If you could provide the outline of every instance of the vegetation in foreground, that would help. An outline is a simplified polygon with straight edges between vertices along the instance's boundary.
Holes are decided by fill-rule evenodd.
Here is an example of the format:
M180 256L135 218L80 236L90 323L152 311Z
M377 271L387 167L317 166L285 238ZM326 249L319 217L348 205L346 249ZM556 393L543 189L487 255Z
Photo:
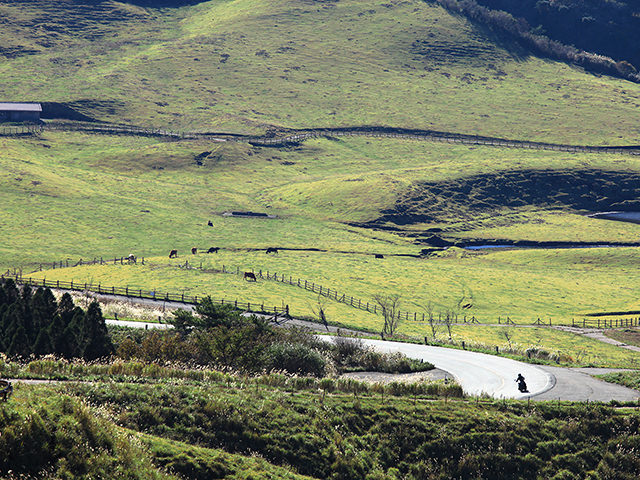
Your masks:
M19 457L7 456L0 472L4 476L11 467L15 475L49 470L51 478L79 475L75 465L83 465L88 475L107 464L115 473L135 468L120 457L135 456L137 470L162 479L166 468L186 479L221 478L297 478L298 473L324 479L407 479L484 478L517 479L544 478L567 479L633 479L640 465L637 434L640 418L635 411L599 405L543 403L528 406L522 402L430 399L421 395L396 397L374 392L344 395L327 390L305 391L269 386L258 386L238 380L196 384L75 384L62 387L19 385L12 400L3 406L3 432L13 432L0 438L6 453L20 443ZM58 455L66 453L62 445L77 445L95 446L96 465L88 465L89 450L77 449L71 467L42 450L59 446ZM126 449L108 447L113 435L129 444ZM37 462L15 461L41 454ZM25 417L34 428L23 428ZM130 472L128 478L142 478Z

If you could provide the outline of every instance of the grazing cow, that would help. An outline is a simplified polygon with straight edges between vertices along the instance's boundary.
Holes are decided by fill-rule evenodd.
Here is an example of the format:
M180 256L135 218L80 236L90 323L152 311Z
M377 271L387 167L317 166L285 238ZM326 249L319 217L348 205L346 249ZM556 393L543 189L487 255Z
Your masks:
M278 254L278 248L274 247L268 247L266 251L266 254L275 253L273 254Z
M252 272L244 272L244 279L248 281L252 281L257 282L257 280L255 274Z
M130 263L136 264L137 263L136 258L134 254L129 254L127 258L126 256L127 261Z
M218 253L218 252L220 248L221 247L212 247L208 249L207 253Z
M209 220L208 222L208 226L213 227L213 223Z
M384 257L384 255L382 254L375 254L375 258L378 259L383 259Z
M197 255L197 247L192 247L191 252L191 253L195 255L196 253Z
M177 258L177 252L178 254L177 249L176 251L175 249L170 251L169 258Z

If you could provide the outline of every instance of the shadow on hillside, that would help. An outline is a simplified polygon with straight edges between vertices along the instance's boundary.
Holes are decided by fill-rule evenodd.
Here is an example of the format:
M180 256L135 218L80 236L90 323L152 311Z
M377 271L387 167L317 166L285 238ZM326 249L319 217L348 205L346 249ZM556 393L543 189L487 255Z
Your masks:
M195 5L202 3L209 0L124 0L124 3L128 3L134 5L147 8L176 8Z
M387 222L402 225L456 218L462 220L473 218L480 214L491 214L503 208L515 208L531 206L567 209L578 212L631 211L640 211L640 174L632 172L621 172L590 169L581 171L563 170L535 170L507 171L478 175L440 182L422 182L414 184L405 194L401 195L393 209L382 211L382 216L370 223L379 224Z
M121 102L106 100L97 101L99 100L84 99L70 102L42 102L42 113L41 117L44 119L60 119L89 122L101 122L100 118L119 115L124 109L125 103Z

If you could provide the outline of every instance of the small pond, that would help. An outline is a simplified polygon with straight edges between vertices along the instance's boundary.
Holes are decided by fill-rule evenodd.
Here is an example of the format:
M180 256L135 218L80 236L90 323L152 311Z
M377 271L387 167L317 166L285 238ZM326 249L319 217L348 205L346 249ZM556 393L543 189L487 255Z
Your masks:
M619 221L636 223L640 223L640 212L617 212L605 212L589 215L589 217L599 219L614 220Z

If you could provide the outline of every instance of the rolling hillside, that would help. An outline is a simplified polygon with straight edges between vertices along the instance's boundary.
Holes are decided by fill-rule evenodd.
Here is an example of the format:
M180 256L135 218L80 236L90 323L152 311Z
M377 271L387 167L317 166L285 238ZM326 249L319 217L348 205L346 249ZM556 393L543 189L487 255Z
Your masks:
M513 43L444 10L433 2L416 1L387 3L369 0L345 0L337 2L253 1L213 1L177 8L152 8L139 6L153 2L71 1L29 0L22 2L0 2L0 13L5 20L0 37L4 59L0 68L4 98L63 103L89 117L101 120L206 131L262 132L270 128L375 125L430 129L521 139L601 144L638 143L637 125L640 85L590 74L561 63L536 58Z
M46 268L50 262L134 254L160 258L176 247L181 256L192 248L217 246L233 256L270 247L325 250L327 255L318 265L300 264L292 274L312 280L327 278L365 299L376 295L379 284L387 284L416 309L431 301L443 309L453 306L467 287L476 292L472 314L487 320L503 314L525 319L548 315L567 321L588 311L634 311L635 291L627 269L635 251L598 250L570 272L584 277L575 283L566 279L565 265L573 256L536 254L522 267L522 251L462 256L459 262L423 256L409 268L392 255L419 255L422 249L445 243L551 242L638 245L638 225L588 218L598 211L637 209L639 156L621 153L572 153L450 144L411 139L330 137L276 147L257 146L238 141L97 135L74 132L47 131L36 137L0 137L2 227L6 240L0 248L0 265L55 278ZM376 126L426 129L567 144L636 145L640 86L533 56L515 43L427 1L380 3L373 1L306 2L237 0L170 4L29 0L24 2L0 2L5 21L0 37L3 46L0 73L7 98L47 101L45 114L189 130L260 134L298 128ZM334 276L341 254L354 255L350 270L367 269L367 254L391 256L381 274ZM176 270L159 279L148 272L147 281L182 289L201 289L203 284ZM307 293L269 293L269 302L304 304L315 301ZM436 273L442 280L426 290L405 280ZM213 288L231 296L258 296L230 282ZM610 295L584 294L601 284L612 288L621 277L629 282ZM276 218L225 217L228 211L268 213ZM101 282L103 273L89 268L83 281ZM266 258L255 263L273 271L286 267ZM144 284L144 278L123 276L116 283ZM353 326L369 322L338 310ZM524 271L540 281L516 282Z

